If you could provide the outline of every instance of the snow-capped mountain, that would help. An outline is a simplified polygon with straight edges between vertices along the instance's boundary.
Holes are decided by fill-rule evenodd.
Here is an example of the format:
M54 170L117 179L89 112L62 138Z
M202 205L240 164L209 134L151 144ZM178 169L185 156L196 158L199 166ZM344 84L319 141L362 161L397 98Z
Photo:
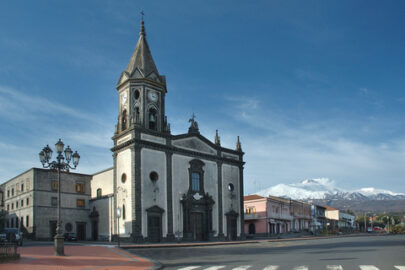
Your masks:
M368 200L388 200L405 199L405 194L401 193L395 193L389 190L377 189L371 187L369 188L364 188L357 190L350 191L337 188L334 181L327 178L321 178L317 179L307 179L295 184L279 184L255 193L266 197L270 195L274 196L283 197L301 200L310 199L342 200L357 200L361 201Z

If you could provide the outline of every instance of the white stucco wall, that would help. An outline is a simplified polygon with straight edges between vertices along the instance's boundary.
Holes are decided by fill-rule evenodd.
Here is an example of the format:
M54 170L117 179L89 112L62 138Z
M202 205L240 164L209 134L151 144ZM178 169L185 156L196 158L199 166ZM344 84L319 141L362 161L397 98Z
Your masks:
M190 166L189 162L195 158L182 156L175 153L172 158L172 167L173 189L172 195L173 197L173 231L176 236L182 237L183 225L183 219L182 206L180 202L182 195L188 192L189 186L189 173L188 169ZM215 202L212 212L212 228L215 232L214 237L218 234L218 189L217 183L218 179L216 162L200 159L205 164L203 168L204 172L204 191L210 195Z
M93 176L90 182L91 190L91 198L96 198L97 196L97 189L101 188L102 192L102 196L114 193L113 188L113 168L101 172L93 175Z
M176 237L182 237L183 225L183 215L182 206L180 201L183 194L187 193L189 186L189 175L188 170L189 166L189 162L192 158L182 156L175 153L172 157L172 171L173 187L172 191L173 205L173 232Z
M143 148L141 151L141 172L142 212L142 235L147 238L147 212L145 210L155 205L165 210L162 216L162 233L165 238L167 234L167 197L166 156L165 152ZM158 174L158 180L154 182L150 178L150 173L154 171Z
M223 231L226 236L227 234L227 222L225 214L232 209L236 212L240 214L240 198L239 193L240 195L239 176L239 167L226 164L223 164L222 169L222 189L223 211L224 214L223 219ZM231 182L234 186L233 199L231 199L230 193L228 190L228 186ZM240 221L240 216L238 216L237 221L237 234L239 237L241 232L240 230L241 226Z
M117 154L117 166L116 170L117 184L117 207L120 207L122 210L122 206L125 205L126 215L125 220L122 214L119 221L120 229L120 235L125 237L129 237L132 230L132 208L131 210L132 202L131 204L132 192L131 194L133 179L131 179L132 172L131 163L131 149L127 149ZM123 173L127 174L125 183L122 183L121 178Z

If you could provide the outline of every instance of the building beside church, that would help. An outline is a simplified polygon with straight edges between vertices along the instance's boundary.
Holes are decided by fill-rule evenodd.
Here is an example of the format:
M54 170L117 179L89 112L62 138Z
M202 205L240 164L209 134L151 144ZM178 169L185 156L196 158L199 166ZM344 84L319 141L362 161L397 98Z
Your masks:
M199 128L194 116L189 120L190 126L187 133L172 136L165 112L165 104L167 89L165 76L159 74L146 39L145 27L142 21L139 39L126 69L122 72L117 85L118 105L118 120L113 137L113 167L89 176L82 187L86 194L85 205L81 210L86 211L87 219L76 217L71 220L83 227L72 226L72 232L85 231L86 239L110 239L117 234L134 242L147 241L169 241L175 238L190 241L221 239L236 240L244 237L243 175L243 153L238 136L235 150L222 147L217 132L213 142L200 134ZM46 232L39 230L34 218L32 227L37 239L52 235L51 218L42 220L41 224L49 222ZM44 195L32 195L33 205L42 201L51 207L52 200ZM75 191L71 192L65 191L62 198L62 208L63 201L78 196ZM1 185L2 193L7 192L13 179ZM31 182L34 192L39 182L47 182L45 175L43 179ZM62 182L61 187L75 184L77 180L71 180L72 183ZM70 212L65 211L62 222L69 219ZM79 180L79 174L68 174ZM33 216L40 215L34 208ZM21 218L17 212L16 219Z

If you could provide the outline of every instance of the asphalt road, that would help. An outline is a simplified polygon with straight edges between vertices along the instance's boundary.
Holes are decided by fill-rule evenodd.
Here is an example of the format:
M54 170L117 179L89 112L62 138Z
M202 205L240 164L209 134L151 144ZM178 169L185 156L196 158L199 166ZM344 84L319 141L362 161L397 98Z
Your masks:
M297 270L316 269L350 269L373 270L394 269L405 270L405 235L385 235L383 236L341 237L337 238L272 242L264 242L252 244L228 245L202 247L133 249L129 251L141 256L153 259L161 263L165 269L200 270L204 269L213 270L226 270L230 269L239 270L254 270L258 269L273 270L293 269Z

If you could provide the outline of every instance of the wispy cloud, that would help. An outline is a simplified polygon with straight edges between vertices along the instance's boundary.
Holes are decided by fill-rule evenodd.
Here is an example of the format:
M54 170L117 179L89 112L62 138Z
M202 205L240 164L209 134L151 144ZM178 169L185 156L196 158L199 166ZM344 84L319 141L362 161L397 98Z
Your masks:
M382 188L389 183L400 189L399 183L405 173L403 162L405 158L405 137L387 139L383 141L366 143L351 137L354 131L343 121L332 121L328 122L315 120L311 123L292 121L283 115L271 116L277 115L271 109L258 106L245 107L237 102L250 103L244 96L240 101L235 97L229 105L229 115L244 126L242 137L242 146L246 153L245 188L247 193L252 193L261 188L265 188L282 182L291 183L308 178L328 177L334 179L344 188L359 188L372 185ZM251 97L252 102L261 98ZM380 179L390 179L383 183ZM355 118L350 120L356 122ZM357 123L360 129L361 124Z

